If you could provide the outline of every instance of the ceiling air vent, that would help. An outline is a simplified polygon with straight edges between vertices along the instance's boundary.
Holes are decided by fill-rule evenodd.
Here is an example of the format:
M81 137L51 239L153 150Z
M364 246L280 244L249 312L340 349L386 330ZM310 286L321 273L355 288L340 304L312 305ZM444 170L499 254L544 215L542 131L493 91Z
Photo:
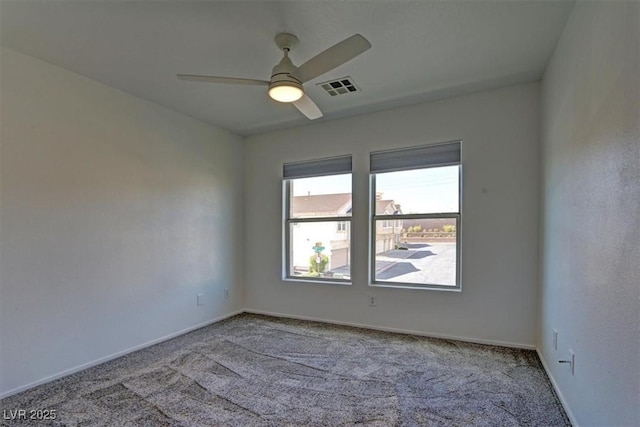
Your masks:
M326 91L329 95L333 96L352 93L360 91L351 77L347 76L341 78L320 83L316 84Z

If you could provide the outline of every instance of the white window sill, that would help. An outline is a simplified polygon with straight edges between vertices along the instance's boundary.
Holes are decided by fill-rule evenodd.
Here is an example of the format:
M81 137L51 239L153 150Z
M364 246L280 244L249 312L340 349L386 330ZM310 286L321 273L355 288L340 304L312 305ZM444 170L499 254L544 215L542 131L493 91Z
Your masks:
M382 288L407 289L414 290L440 291L451 292L461 292L461 287L457 286L448 286L440 285L442 286L432 285L415 285L407 284L375 283L370 283L367 285L371 287Z
M332 285L348 286L352 285L352 282L344 280L345 281L332 280L328 279L326 280L322 280L310 278L309 279L301 278L286 277L282 279L285 282L309 283L315 284Z

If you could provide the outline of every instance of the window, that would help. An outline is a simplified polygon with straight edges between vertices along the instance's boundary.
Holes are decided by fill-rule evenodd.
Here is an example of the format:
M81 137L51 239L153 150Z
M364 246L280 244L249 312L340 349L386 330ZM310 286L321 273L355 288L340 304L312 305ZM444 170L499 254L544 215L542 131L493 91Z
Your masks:
M284 276L289 279L349 282L351 275L351 240L350 229L352 205L351 188L351 156L288 164L284 164L284 219L285 237Z
M460 158L460 142L447 143L400 150L376 152L370 154L371 188L371 276L373 285L387 285L455 289L460 287L460 177L461 173Z

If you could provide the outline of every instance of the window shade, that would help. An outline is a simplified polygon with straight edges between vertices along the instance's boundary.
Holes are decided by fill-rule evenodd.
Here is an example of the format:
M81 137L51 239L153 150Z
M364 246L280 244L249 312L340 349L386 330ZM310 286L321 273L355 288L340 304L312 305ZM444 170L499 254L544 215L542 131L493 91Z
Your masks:
M283 179L289 179L302 178L318 176L339 174L346 173L351 173L352 169L352 159L350 155L348 156L344 156L308 161L284 164L283 169Z
M370 154L370 172L374 173L415 169L419 168L454 165L461 163L461 141L455 141L412 148L396 150L374 152Z

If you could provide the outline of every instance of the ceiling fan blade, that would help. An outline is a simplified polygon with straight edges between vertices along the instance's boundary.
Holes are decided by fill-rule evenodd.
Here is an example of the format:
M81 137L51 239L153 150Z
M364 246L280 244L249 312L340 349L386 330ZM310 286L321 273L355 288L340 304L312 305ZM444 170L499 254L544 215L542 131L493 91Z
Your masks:
M325 50L312 58L300 66L292 75L297 78L303 83L321 75L349 61L367 50L372 46L366 38L359 34L355 34Z
M213 83L234 84L250 85L269 86L269 81L251 79L239 78L222 77L214 76L194 75L184 74L178 74L177 77L182 80Z
M323 115L322 113L314 101L305 94L298 100L293 102L293 105L303 114L309 119L312 120L322 117Z

